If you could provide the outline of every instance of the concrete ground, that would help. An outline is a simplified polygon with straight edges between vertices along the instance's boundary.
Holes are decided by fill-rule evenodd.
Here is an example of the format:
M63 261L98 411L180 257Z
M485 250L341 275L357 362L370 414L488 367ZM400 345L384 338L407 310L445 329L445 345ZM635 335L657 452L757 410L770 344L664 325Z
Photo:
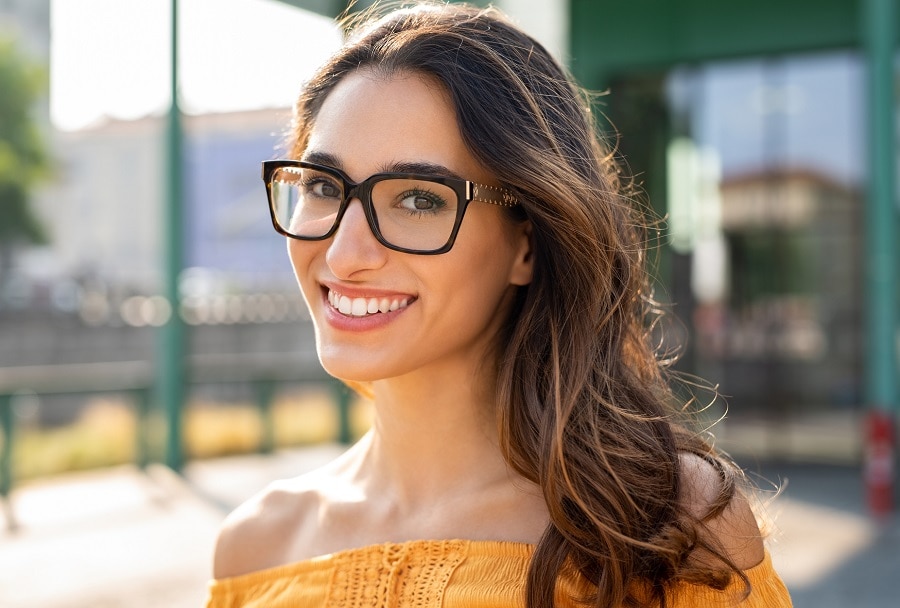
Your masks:
M323 464L341 452L340 446L327 445L264 456L249 456L190 463L181 477L157 465L144 472L128 467L68 475L23 484L14 489L6 515L0 517L0 607L9 608L199 607L203 605L216 529L228 510L275 478L289 477ZM791 591L798 608L895 608L900 599L900 514L875 522L866 512L859 472L855 467L767 464L756 467L761 477L787 486L769 508L778 526L769 545L775 564ZM9 532L10 510L17 527Z

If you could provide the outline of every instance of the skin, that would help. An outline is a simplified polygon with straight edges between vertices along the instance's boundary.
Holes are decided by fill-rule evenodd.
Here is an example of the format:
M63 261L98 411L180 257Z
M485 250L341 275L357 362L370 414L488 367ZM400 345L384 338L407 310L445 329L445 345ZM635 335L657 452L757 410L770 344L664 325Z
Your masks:
M517 285L528 284L532 273L527 225L508 222L499 206L474 202L469 206L454 247L447 254L428 256L404 254L387 249L376 240L364 218L361 204L351 204L336 235L326 241L310 242L291 240L288 244L292 264L315 326L319 357L325 369L341 379L357 381L376 381L376 389L389 384L393 390L424 391L428 401L434 386L447 386L446 381L483 375L477 372ZM327 98L316 119L304 158L330 158L356 182L404 163L429 163L442 166L469 180L494 185L497 181L468 153L456 125L454 113L439 86L418 76L400 75L387 79L363 71L346 77ZM402 312L374 316L391 320L374 329L364 320L346 328L348 319L335 315L324 294L327 287L349 296L402 298L411 302Z
M436 256L409 255L384 248L372 235L358 201L352 201L335 236L316 242L288 241L290 259L316 329L318 354L325 369L341 379L369 383L374 393L375 417L372 430L337 461L315 472L274 484L231 514L223 526L216 549L214 576L225 578L347 549L385 542L449 538L537 543L549 520L539 488L510 471L502 457L492 414L495 371L489 363L493 338L506 316L515 289L531 280L533 265L529 224L509 221L498 206L471 203L454 246L449 253ZM426 76L404 73L385 76L362 70L347 76L328 96L315 120L305 158L330 160L357 182L402 162L433 163L471 181L498 186L490 172L479 164L464 145L453 110L441 86ZM739 499L713 527L739 566L750 567L762 560L762 546L751 510ZM410 301L408 307L377 319L350 319L337 313L326 299L329 288L351 297L394 297ZM682 498L698 515L715 495L717 473L700 459L685 457Z

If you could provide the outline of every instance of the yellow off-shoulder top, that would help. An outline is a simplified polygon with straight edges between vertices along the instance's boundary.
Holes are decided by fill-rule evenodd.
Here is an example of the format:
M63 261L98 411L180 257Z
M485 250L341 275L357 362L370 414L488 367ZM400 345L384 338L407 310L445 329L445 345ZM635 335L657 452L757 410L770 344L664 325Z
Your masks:
M492 541L440 540L422 540L369 546L340 552L240 576L211 581L206 608L363 608L510 608L523 606L526 571L535 546L521 543ZM668 604L669 608L725 608L731 606L746 608L788 608L793 604L767 553L763 562L745 572L752 586L751 595L741 603L743 585L739 579L723 592L691 584L675 591ZM563 581L561 597L575 590L572 582ZM559 606L575 606L562 601Z

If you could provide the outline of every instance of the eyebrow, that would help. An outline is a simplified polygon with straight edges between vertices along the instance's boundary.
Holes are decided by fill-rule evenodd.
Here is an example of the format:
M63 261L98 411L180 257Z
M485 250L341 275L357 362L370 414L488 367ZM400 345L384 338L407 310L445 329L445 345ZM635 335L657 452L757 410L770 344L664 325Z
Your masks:
M434 163L424 162L397 162L389 165L382 170L385 172L421 174L430 176L445 177L456 179L465 180L460 175L454 172L445 166Z
M464 180L461 176L443 165L422 161L400 161L383 165L377 173L405 173L439 177L446 177L455 179ZM301 160L331 167L344 171L343 165L338 157L327 152L311 151L303 155Z
M336 156L325 152L312 151L304 153L300 160L304 162L309 162L336 168L336 169L343 170L342 164Z

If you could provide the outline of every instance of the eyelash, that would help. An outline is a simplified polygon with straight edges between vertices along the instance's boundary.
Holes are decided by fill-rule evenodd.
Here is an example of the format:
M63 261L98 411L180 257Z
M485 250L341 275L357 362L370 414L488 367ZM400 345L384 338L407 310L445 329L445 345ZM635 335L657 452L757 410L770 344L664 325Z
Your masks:
M400 195L399 200L402 201L410 197L422 197L428 199L431 203L435 205L435 209L424 210L412 209L401 206L409 215L420 216L428 214L432 214L446 207L447 203L443 198L436 193L421 189L414 189L405 192Z
M320 184L332 187L339 191L341 190L340 186L336 185L333 180L323 176L316 176L307 178L300 181L300 185L304 191L312 192L315 196L319 196L325 198L336 198L334 197L328 197L324 195L316 194L314 190L316 185Z

